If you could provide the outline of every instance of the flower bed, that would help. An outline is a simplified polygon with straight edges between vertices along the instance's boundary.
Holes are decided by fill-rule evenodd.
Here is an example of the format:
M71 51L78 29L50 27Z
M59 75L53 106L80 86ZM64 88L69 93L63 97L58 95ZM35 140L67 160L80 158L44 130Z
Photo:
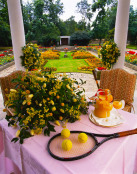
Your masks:
M41 57L44 59L59 59L60 55L59 52L55 51L48 50L50 51L46 51L42 53L41 52Z
M102 68L106 69L107 68L102 66L104 66L100 58L96 58L94 55L91 59L87 59L85 60L89 66L87 66L79 67L78 69L86 71L91 71L98 67L100 69L104 69Z
M79 50L83 49L87 50L91 50L96 52L102 47L100 46L77 46L76 49Z
M127 51L126 53L128 54L137 55L137 52L133 51Z
M19 83L18 89L11 89L8 96L8 100L5 105L14 109L14 116L5 116L11 126L15 126L16 124L19 126L19 130L17 132L16 137L12 141L16 142L16 141L20 140L20 143L23 143L23 140L32 136L35 134L41 134L42 132L46 135L50 135L50 131L55 131L54 126L51 122L58 121L56 120L61 120L61 122L67 122L65 121L73 122L80 119L81 113L86 114L88 109L88 106L84 94L84 89L80 91L79 85L84 83L81 79L81 84L74 79L69 78L65 75L59 75L51 73L47 73L43 71L36 71L29 73L26 72L26 75L22 77L19 76L15 81Z
M73 55L73 59L85 59L94 57L91 53L84 51L76 51L78 52L74 52Z
M132 64L137 65L137 55L135 54L129 54L131 53L127 54L126 52L125 57L125 61ZM132 53L133 53L133 52L132 51Z
M12 56L1 54L0 55L0 66L4 65L10 62L14 61L14 56L10 55ZM3 55L5 56L2 56Z

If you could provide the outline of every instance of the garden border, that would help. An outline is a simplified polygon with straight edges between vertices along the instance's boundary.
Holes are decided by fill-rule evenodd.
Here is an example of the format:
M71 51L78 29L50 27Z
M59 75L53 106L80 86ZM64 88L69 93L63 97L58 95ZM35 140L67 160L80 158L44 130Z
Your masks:
M0 66L0 71L2 71L7 68L15 64L15 62L13 61L11 62L10 62L2 66Z
M137 66L129 63L127 62L126 62L123 64L127 67L137 71Z

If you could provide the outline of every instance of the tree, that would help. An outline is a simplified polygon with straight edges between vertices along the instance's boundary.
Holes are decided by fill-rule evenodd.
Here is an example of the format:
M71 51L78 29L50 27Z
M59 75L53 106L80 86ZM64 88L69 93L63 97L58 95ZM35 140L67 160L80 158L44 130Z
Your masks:
M55 0L57 1L51 0L44 0L44 5L45 3L44 7L44 11L48 16L51 21L55 24L57 24L59 20L59 14L60 16L63 12L63 3L60 2L60 0Z
M80 20L84 22L83 23L85 22L87 24L90 22L93 15L91 11L91 6L92 5L88 4L87 0L81 0L78 4L77 2L76 8L77 6L77 12L81 14L82 16L82 20Z
M11 36L9 22L8 14L7 1L5 0L0 0L0 46L11 46Z
M116 15L117 5L117 1L115 0L101 0L103 1L97 0L93 0L92 10L93 12L97 12L97 15L95 20L92 25L93 29L92 28L92 32L90 32L90 36L91 35L93 39L99 39L99 44L101 44L101 40L109 37L107 36L113 37L108 34L112 34L111 29L113 31L114 31ZM109 31L110 29L110 33L109 33Z
M72 16L64 22L67 28L67 35L72 35L75 31L79 30L77 28L77 21L76 23L75 18L76 17Z
M129 18L129 22L128 35L128 40L130 40L131 44L136 44L137 46L137 10L134 10L132 5L130 8Z
M73 33L70 38L71 45L75 45L76 44L81 46L88 45L90 40L90 37L88 32L84 31L78 31L74 33Z
M103 21L101 17L97 17L95 21L94 21L92 25L93 29L92 32L92 36L93 38L91 39L99 39L99 45L101 45L101 40L105 38L107 33L108 33L108 29L109 29L107 18L104 18L103 16Z

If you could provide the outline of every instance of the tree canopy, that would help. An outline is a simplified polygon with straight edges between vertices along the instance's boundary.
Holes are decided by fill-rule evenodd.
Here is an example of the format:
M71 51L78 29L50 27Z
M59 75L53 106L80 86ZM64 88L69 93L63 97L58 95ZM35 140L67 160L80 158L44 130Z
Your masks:
M59 36L66 35L77 35L73 33L87 32L89 39L99 39L101 44L102 39L114 39L115 24L117 7L117 0L92 0L90 5L87 0L79 0L76 6L77 13L81 14L81 18L77 23L74 16L71 16L67 19L65 21L61 20L60 16L63 15L64 10L64 6L61 0L34 0L30 3L28 2L23 5L21 0L21 2L24 25L26 40L28 42L33 41L37 41L40 45L50 46L54 44L58 44L59 40ZM8 13L7 4L7 0L0 0L0 46L11 46L11 37L10 30ZM128 39L132 44L137 44L137 10L134 10L132 6L130 8ZM93 18L93 16L96 12L96 17Z

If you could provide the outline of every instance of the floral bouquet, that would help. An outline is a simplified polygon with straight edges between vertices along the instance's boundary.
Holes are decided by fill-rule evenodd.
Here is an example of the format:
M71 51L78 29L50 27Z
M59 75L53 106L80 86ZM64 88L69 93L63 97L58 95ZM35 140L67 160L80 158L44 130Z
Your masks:
M24 55L20 57L22 61L22 66L23 66L28 70L30 71L35 69L39 69L41 66L42 61L41 57L41 53L38 51L38 47L37 44L32 44L30 43L28 44L22 48L23 54Z
M12 80L18 83L18 89L11 89L8 95L8 100L6 103L6 107L14 109L13 116L6 116L7 120L12 127L17 125L19 129L16 133L16 137L11 140L15 142L19 140L22 145L24 139L32 136L36 134L41 134L42 132L46 135L50 135L50 131L55 131L53 122L58 121L58 123L70 122L74 122L80 119L81 113L86 114L88 109L88 104L83 93L84 89L79 87L86 82L81 81L79 84L76 80L68 78L66 75L59 75L43 71L34 71L30 72L25 72L24 76L20 76L16 79Z
M118 58L120 55L120 51L117 46L115 42L111 41L106 41L103 45L100 50L100 52L102 59L103 64L109 69L111 69L112 65L113 65L117 62Z

